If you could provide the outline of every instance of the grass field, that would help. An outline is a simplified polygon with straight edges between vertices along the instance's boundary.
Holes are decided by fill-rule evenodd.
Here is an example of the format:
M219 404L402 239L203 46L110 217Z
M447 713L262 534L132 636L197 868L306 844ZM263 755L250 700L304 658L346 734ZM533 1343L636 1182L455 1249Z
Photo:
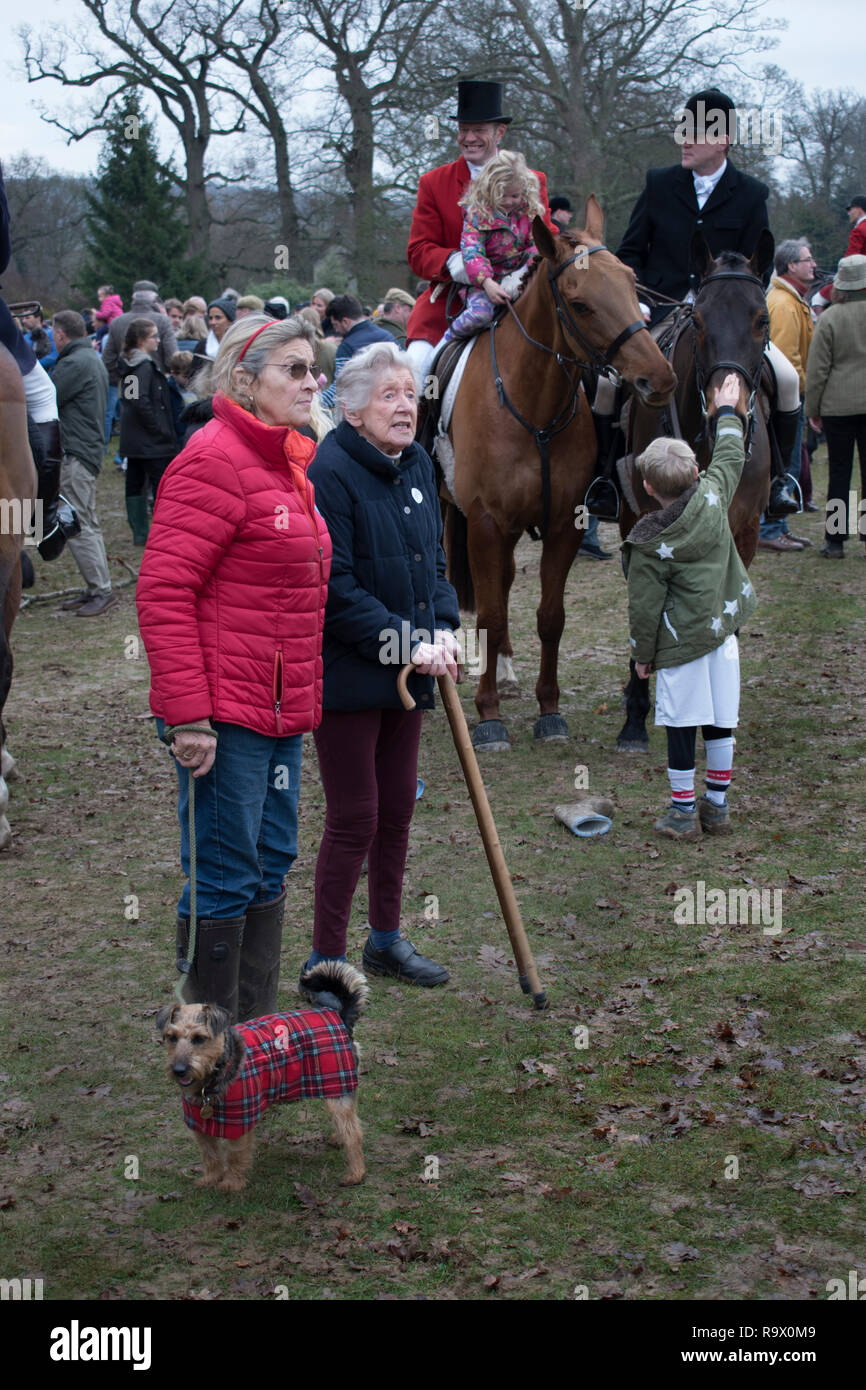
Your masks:
M570 743L533 747L538 550L526 539L519 548L512 623L523 694L503 706L514 748L483 762L487 788L551 1010L534 1014L517 987L515 968L443 712L427 717L419 770L427 786L413 825L404 897L405 927L419 946L452 970L447 988L423 993L377 980L360 1030L367 1180L358 1190L338 1187L343 1158L323 1143L326 1115L316 1106L281 1107L263 1121L249 1187L239 1198L195 1190L198 1157L156 1042L153 1016L174 988L174 910L180 882L172 768L147 716L148 675L130 586L104 619L78 620L50 602L26 608L15 626L16 673L5 721L23 779L12 784L13 847L0 858L3 909L2 1218L5 1275L44 1278L45 1299L572 1299L827 1299L827 1282L861 1265L866 1144L866 1020L864 1016L864 676L866 560L854 539L842 565L819 558L820 515L796 520L816 546L798 555L759 554L751 573L762 604L741 639L743 690L731 802L736 834L680 846L653 837L652 821L667 801L663 733L651 728L648 759L615 752L627 637L620 565L578 561L570 576L560 678ZM314 863L324 816L313 746L307 739L302 783L300 856L290 878L281 1006L296 1007L293 983L310 944ZM678 922L676 889L780 889L781 923ZM573 799L576 767L587 767L590 791L615 798L614 829L603 839L577 840L552 818L555 804ZM99 484L108 552L138 566L123 512L122 479L109 465ZM67 556L39 573L37 592L80 584ZM359 959L367 904L359 891L350 934L350 959ZM816 497L822 499L827 468L817 464ZM462 686L464 706L473 723L472 690Z

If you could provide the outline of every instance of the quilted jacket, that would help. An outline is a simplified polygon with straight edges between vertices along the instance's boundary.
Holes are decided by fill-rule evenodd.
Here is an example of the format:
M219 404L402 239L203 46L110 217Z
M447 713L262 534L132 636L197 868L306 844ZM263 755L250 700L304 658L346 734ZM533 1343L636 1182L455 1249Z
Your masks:
M253 1127L271 1104L309 1099L337 1098L358 1088L357 1065L354 1050L339 1015L332 1010L268 1016L235 1027L247 1047L239 1072L222 1097L212 1100L213 1116L202 1118L200 1106L183 1099L185 1123L194 1130L212 1137L236 1139Z
M197 433L167 468L160 484L153 521L141 565L137 591L140 628L151 666L151 710L172 725L210 718L239 725L273 738L310 731L320 723L322 690L322 635L332 544L305 471L315 451L314 443L289 428L268 426L219 393L213 401L214 419Z

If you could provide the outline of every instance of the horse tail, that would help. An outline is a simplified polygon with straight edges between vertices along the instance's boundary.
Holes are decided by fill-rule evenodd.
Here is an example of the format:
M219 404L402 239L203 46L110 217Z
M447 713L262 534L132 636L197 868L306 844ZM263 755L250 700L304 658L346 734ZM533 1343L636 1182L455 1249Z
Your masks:
M455 503L448 501L445 505L444 530L445 547L448 560L448 577L456 592L460 608L465 611L474 612L476 607L474 588L469 561L468 540L468 527L466 517Z

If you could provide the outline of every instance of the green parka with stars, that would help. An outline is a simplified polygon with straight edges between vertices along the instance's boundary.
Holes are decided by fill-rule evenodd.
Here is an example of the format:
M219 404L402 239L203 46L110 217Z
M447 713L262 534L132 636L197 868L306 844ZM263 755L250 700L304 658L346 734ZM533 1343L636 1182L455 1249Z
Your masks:
M640 518L623 543L623 566L628 584L630 636L630 655L639 662L661 668L686 664L717 648L749 618L757 604L755 593L736 548L728 523L728 509L744 465L743 427L729 406L719 411L716 442L710 465L697 481L670 505Z

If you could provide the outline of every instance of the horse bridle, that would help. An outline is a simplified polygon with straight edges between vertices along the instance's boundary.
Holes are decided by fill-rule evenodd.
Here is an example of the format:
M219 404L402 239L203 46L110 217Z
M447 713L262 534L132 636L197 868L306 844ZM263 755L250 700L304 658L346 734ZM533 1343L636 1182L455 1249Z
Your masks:
M706 375L701 371L697 348L697 330L692 315L692 333L695 374L704 420L708 420L708 409L705 391L705 386L716 372L724 369L735 372L743 378L749 388L749 402L746 416L744 446L748 458L754 429L757 392L764 366L764 356L769 340L769 325L766 330L764 341L755 371L751 373L738 362L722 360L715 363ZM720 271L707 276L700 285L695 303L706 286L720 280L734 280L749 281L757 285L763 294L765 289L762 280L756 275L743 271Z
M568 357L533 338L527 332L509 301L507 307L524 338L536 347L554 357L565 375L570 391L568 400L547 425L539 429L524 418L509 399L498 366L495 347L495 331L502 318L495 319L490 326L490 340L493 375L500 406L505 405L514 417L533 437L540 455L542 491L542 514L541 537L545 537L549 524L551 500L550 475L550 445L553 438L570 424L577 410L581 381L573 378L566 364L578 366L582 377L589 366L605 376L617 371L612 365L612 358L635 333L649 329L643 320L630 323L605 350L600 351L584 336L569 310L556 282L559 276L574 263L608 247L601 244L591 247L581 247L558 267L548 266L548 278L552 291L556 313L563 330L577 342L586 354L586 359Z

